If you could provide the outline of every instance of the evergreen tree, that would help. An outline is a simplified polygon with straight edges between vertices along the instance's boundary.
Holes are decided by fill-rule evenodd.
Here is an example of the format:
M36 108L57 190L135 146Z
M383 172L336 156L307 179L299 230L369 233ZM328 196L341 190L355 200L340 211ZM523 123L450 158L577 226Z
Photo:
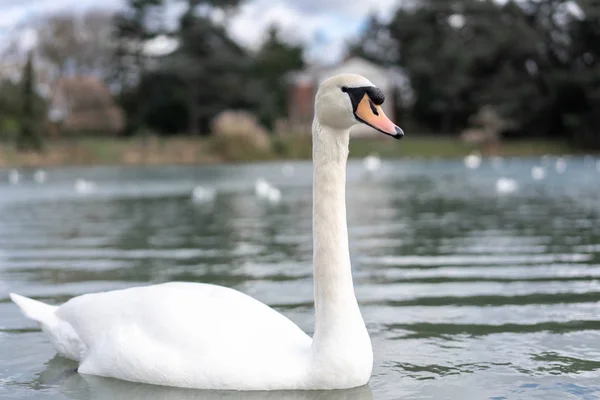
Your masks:
M352 53L386 64L399 64L408 72L416 97L412 116L424 125L436 131L455 132L460 130L480 107L488 104L510 121L513 131L520 135L558 135L572 138L582 144L600 146L600 57L598 44L600 40L600 3L590 0L569 1L565 0L510 0L504 3L491 0L421 0L399 9L388 24L372 18L365 32L366 37L351 45Z
M228 8L236 6L240 1L230 0L224 2L204 0L187 0L187 9L181 18L178 34L180 44L179 49L165 60L164 66L184 82L183 94L187 116L187 132L193 135L208 133L211 120L218 112L228 108L248 108L245 74L248 68L249 60L245 51L231 38L223 25L216 23L208 16L199 15L197 11L199 6Z
M43 149L43 145L41 136L39 116L36 112L35 101L36 101L35 86L35 75L33 63L33 52L30 51L25 65L23 70L22 79L22 108L20 132L17 138L17 149L22 150L31 150L40 151Z
M148 112L147 103L140 98L139 93L141 78L146 72L149 59L144 52L145 43L164 32L164 0L128 0L126 9L114 17L114 38L116 43L113 60L114 60L110 81L119 89L119 101L127 115L126 133L131 134L143 129Z
M115 49L113 75L112 79L122 90L126 90L137 85L140 77L146 69L147 59L144 53L145 43L164 32L164 0L128 0L126 9L114 17L114 36L116 43Z
M266 126L271 127L275 119L287 115L288 94L286 76L289 72L300 69L304 67L303 54L303 50L302 46L289 44L281 40L278 29L273 25L268 31L266 39L258 52L254 58L253 65L253 74L261 88L262 93L258 111L261 122Z

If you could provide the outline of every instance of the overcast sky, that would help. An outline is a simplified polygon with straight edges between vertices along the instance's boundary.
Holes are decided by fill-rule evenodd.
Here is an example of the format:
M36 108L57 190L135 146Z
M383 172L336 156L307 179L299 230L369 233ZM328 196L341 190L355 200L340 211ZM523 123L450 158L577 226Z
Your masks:
M342 56L343 44L347 39L358 35L367 15L374 12L381 16L387 17L399 0L246 0L232 20L230 28L233 36L241 42L249 46L255 46L262 40L265 28L274 22L281 27L285 36L309 45L309 57L329 61L334 61ZM0 0L0 39L17 24L33 19L41 15L65 10L72 11L82 11L93 8L116 9L123 8L126 0ZM172 13L176 15L177 9L173 8Z

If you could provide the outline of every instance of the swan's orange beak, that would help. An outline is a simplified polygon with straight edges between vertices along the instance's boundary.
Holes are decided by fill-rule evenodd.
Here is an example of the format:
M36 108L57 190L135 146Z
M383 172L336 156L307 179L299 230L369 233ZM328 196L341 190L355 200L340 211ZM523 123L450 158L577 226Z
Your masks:
M360 121L383 133L391 136L397 139L400 139L405 135L401 128L394 124L385 114L380 105L375 105L366 92L357 106L355 112L355 117Z

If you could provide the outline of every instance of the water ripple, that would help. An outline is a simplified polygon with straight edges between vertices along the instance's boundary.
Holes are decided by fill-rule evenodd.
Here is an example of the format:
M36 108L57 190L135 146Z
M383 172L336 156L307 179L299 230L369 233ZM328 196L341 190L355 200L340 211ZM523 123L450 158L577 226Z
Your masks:
M350 245L356 294L376 352L371 388L376 399L486 398L493 399L600 398L600 210L598 172L582 159L571 158L564 175L550 173L543 181L532 181L530 169L542 160L505 158L500 170L485 159L477 171L466 170L461 162L446 160L385 160L378 175L365 176L360 160L350 162L348 170L347 209ZM278 309L312 335L313 328L311 163L297 162L293 180L281 174L281 163L196 167L56 169L48 172L47 184L4 185L0 175L0 397L17 398L43 396L53 400L66 397L89 398L88 393L109 393L106 398L127 398L143 392L142 398L189 398L187 392L143 390L143 386L64 378L73 367L56 360L46 339L8 300L10 290L55 304L79 294L175 280L214 283L239 289ZM282 190L282 201L275 206L256 200L252 183L259 177L266 178ZM214 187L217 193L213 202L193 203L190 192L197 185ZM494 183L502 176L519 181L519 190L509 196L497 196ZM84 196L73 192L73 182L80 177L97 182L97 193ZM347 398L363 398L364 393L350 392Z

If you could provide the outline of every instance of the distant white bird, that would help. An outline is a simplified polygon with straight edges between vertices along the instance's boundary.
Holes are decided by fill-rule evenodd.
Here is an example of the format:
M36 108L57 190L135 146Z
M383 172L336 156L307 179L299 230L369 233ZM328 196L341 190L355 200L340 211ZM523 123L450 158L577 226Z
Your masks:
M365 169L369 172L373 172L379 170L381 166L381 161L380 157L376 154L370 154L363 159L363 165Z
M533 166L531 172L532 178L535 180L540 180L544 179L546 175L546 171L544 167L540 166Z
M494 169L499 169L502 165L504 161L504 160L502 157L498 156L494 156L493 158L492 156L491 162Z
M192 192L192 201L199 203L212 201L216 195L216 191L214 188L201 186L196 186Z
M18 184L20 181L20 175L18 171L14 169L11 169L9 173L9 183L15 185L13 184Z
M551 160L551 156L549 154L546 154L542 155L540 160L542 165L547 165Z
M286 163L286 164L282 166L282 174L287 177L291 177L294 175L295 171L295 170L294 166L288 163Z
M87 194L93 192L96 188L96 184L93 182L80 178L75 181L74 185L75 191L81 194Z
M473 153L464 157L464 163L467 168L472 169L476 169L480 166L481 162L481 157L479 154Z
M45 170L36 170L33 177L36 182L41 184L45 182L47 177L47 174Z
M281 191L275 187L270 183L262 178L258 178L255 183L255 193L257 197L265 199L272 203L278 203L281 199Z
M496 185L496 191L501 194L507 194L515 192L518 188L518 183L513 179L505 178L501 178L497 180Z
M262 178L260 178L256 180L255 185L255 194L259 197L265 197L267 194L269 190L270 186L269 182Z
M564 173L567 167L567 163L565 159L563 158L558 158L556 161L555 166L556 172L560 174Z
M272 203L278 203L281 199L281 191L278 189L274 187L270 187L270 188L267 194L267 200Z

